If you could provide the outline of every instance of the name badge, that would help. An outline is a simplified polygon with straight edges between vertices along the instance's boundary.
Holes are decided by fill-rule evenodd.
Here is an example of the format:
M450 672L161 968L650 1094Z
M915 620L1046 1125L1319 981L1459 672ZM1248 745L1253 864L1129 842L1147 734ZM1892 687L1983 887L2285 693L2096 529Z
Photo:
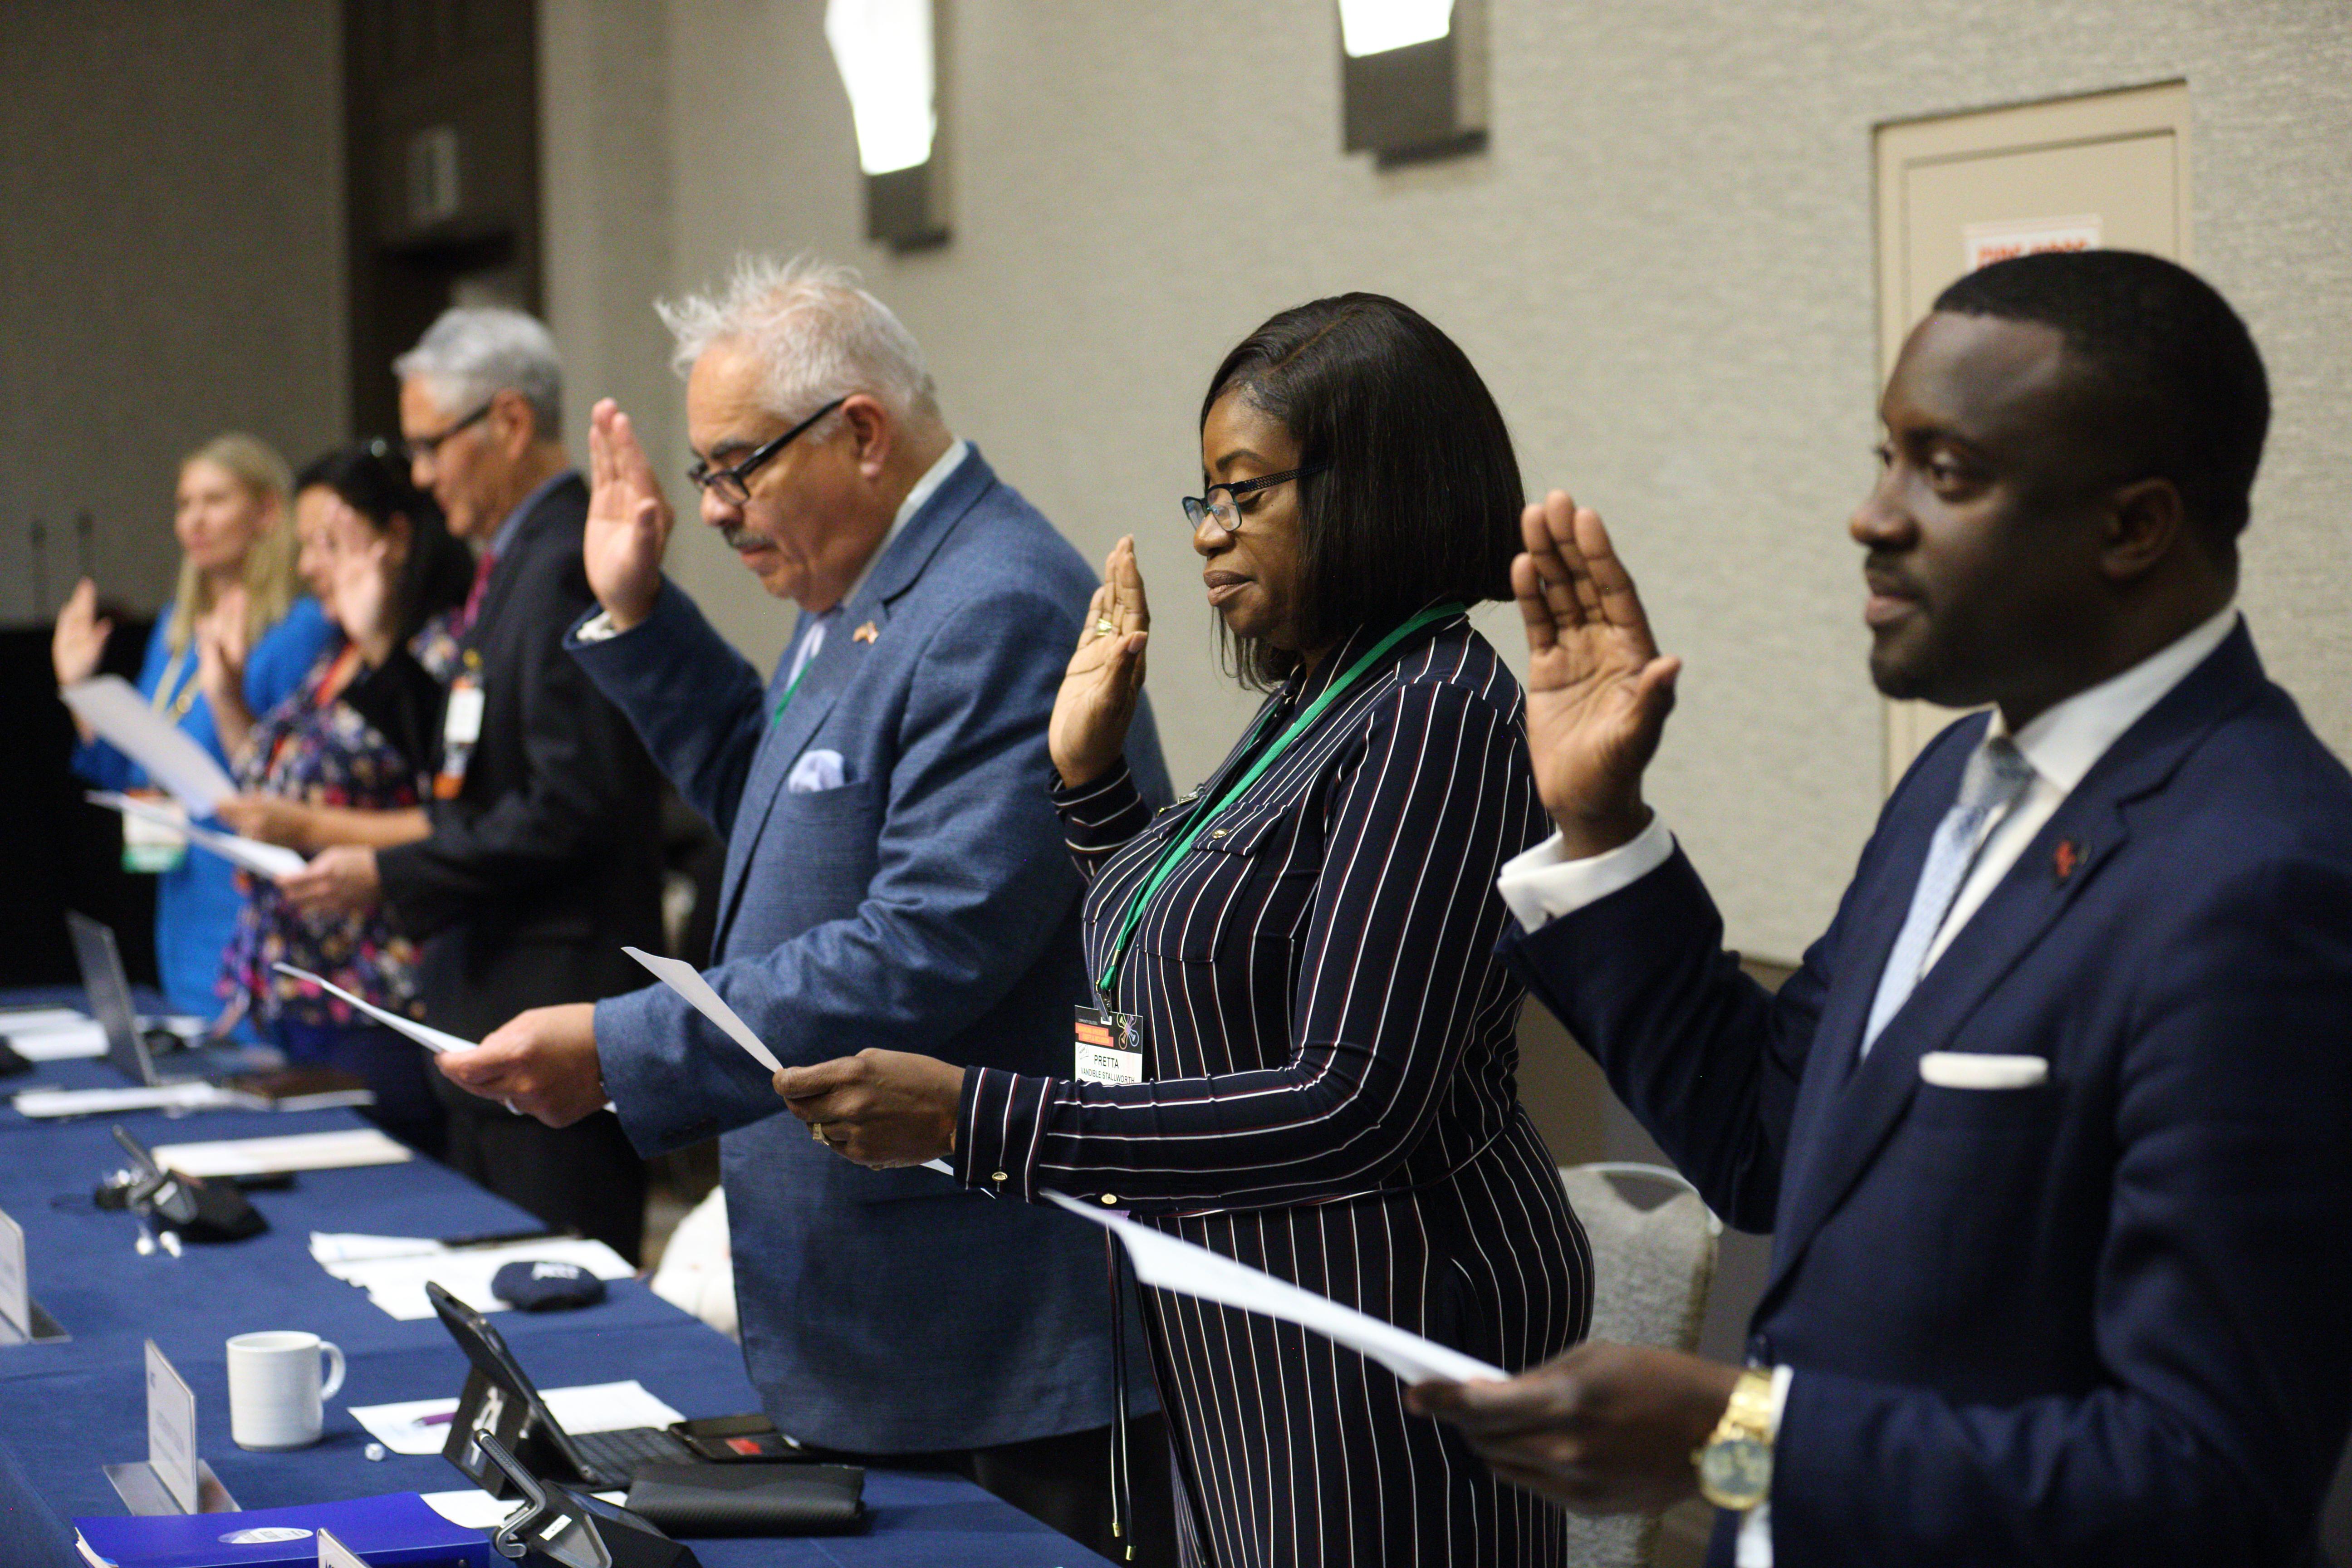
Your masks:
M1075 1076L1079 1081L1113 1084L1138 1084L1144 1082L1143 1021L1139 1016L1080 1005L1075 1009Z
M441 800L456 799L461 792L473 751L480 734L486 700L478 672L478 655L468 649L465 657L468 668L457 674L452 681L446 700L441 764L433 783L433 797Z
M471 746L479 740L486 700L482 688L471 674L459 676L453 683L448 694L445 714L444 743Z
M172 826L128 812L121 816L122 841L121 865L126 873L154 874L173 870L185 859L189 843L184 834ZM159 799L155 803L184 822L185 808L175 800Z

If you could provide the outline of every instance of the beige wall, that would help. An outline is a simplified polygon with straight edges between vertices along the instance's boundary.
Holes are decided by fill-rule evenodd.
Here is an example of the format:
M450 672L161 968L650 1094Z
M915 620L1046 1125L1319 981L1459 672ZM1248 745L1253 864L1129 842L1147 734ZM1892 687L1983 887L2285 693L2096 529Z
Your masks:
M1325 1L952 0L946 55L957 233L945 249L898 258L864 245L848 112L821 37L822 0L651 0L595 8L602 37L548 51L548 119L626 140L611 189L592 159L551 157L549 198L558 322L568 348L635 397L667 400L673 443L677 389L584 344L622 330L586 313L634 303L657 255L674 285L712 278L739 248L814 248L858 262L928 345L953 420L1092 557L1132 529L1163 617L1151 679L1179 780L1202 774L1238 730L1247 705L1217 679L1176 498L1197 483L1194 413L1203 379L1230 343L1276 308L1349 287L1393 291L1453 331L1489 379L1512 423L1530 489L1569 484L1614 522L1667 645L1690 661L1654 793L1711 879L1738 944L1789 957L1826 921L1878 803L1881 710L1864 676L1855 554L1842 522L1869 477L1874 378L1871 126L1881 121L2181 77L2192 89L2198 261L2249 318L2270 360L2280 410L2247 554L2246 604L2267 657L2336 746L2352 750L2352 617L2344 605L2338 506L2352 490L2352 387L2341 374L2352 284L2352 10L2311 0L2163 5L2148 0L1760 6L1718 1L1614 5L1494 0L1492 150L1463 160L1387 172L1339 153L1336 19ZM681 574L746 649L772 658L791 618L698 537L684 543Z
M70 517L89 509L102 588L139 608L168 598L179 558L170 531L176 459L206 437L232 426L262 435L297 465L344 432L347 417L339 5L320 0L0 0L0 616L13 622L51 613L77 571ZM37 513L50 524L47 600L38 604L25 524Z

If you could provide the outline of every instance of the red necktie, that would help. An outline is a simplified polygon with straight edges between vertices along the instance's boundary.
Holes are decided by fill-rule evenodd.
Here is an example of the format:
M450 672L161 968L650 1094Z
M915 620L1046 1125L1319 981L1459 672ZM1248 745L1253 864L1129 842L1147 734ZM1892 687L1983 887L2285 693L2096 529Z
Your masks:
M469 630L478 615L496 558L494 552L485 551L479 560L469 595L452 629L453 635L462 637Z

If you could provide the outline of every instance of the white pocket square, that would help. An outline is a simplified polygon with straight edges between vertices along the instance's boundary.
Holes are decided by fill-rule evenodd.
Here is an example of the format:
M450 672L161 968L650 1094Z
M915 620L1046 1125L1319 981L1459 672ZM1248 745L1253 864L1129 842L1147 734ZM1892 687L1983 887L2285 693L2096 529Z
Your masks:
M2047 1059L2039 1057L1956 1052L1930 1052L1919 1058L1920 1079L1928 1085L1960 1089L1990 1090L2026 1089L2045 1083L2049 1076Z
M787 794L814 793L840 787L845 783L844 759L839 752L824 749L804 752L794 763L786 780Z

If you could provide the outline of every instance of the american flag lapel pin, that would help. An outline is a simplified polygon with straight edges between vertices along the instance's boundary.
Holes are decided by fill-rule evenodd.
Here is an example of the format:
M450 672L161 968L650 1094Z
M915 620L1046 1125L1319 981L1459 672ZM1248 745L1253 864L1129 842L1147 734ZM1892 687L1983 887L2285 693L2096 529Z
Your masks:
M852 635L854 641L861 643L871 643L877 640L878 634L878 629L875 622L870 620L857 626Z
M2073 839L2061 839L2054 848L2053 861L2056 880L2063 882L2069 878L2081 859L2081 848Z

